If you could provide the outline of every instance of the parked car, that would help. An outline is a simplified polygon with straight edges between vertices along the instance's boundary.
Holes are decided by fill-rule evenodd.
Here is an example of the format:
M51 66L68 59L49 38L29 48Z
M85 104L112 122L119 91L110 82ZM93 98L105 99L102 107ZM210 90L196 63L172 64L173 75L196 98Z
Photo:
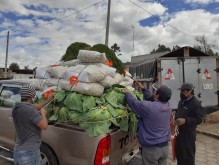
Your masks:
M129 161L139 150L139 144L137 139L135 135L132 135L117 128L112 128L109 134L103 134L99 136L93 137L89 137L85 130L76 125L58 124L54 124L50 123L48 129L42 133L42 143L40 148L41 152L42 162L43 165L120 165L125 163ZM2 80L0 83L0 151L1 157L9 161L13 162L13 146L14 148L16 134L13 122L12 113L12 108L15 102L18 101L21 86L25 83L29 83L30 80Z

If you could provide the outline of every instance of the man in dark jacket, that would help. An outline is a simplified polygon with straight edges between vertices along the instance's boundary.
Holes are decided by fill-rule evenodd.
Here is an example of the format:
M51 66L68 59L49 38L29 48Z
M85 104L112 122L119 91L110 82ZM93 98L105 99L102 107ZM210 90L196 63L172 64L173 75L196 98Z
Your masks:
M179 134L176 136L175 147L177 161L177 165L195 165L195 153L196 149L195 147L196 133L196 126L202 122L202 116L203 110L200 102L194 95L194 88L192 84L188 83L183 83L180 89L181 90L180 94L181 100L179 101L178 108L175 113L175 117L176 123L178 126Z
M125 99L129 106L139 117L138 125L137 136L142 147L142 165L150 165L154 164L159 165L167 165L168 149L168 143L170 139L171 134L170 133L170 118L172 110L169 105L169 100L172 94L171 89L166 86L162 85L154 92L154 101L140 101L135 98L127 89L124 89L125 95ZM149 96L148 94L153 94L149 90L144 88L141 86L143 94L145 92L145 98Z

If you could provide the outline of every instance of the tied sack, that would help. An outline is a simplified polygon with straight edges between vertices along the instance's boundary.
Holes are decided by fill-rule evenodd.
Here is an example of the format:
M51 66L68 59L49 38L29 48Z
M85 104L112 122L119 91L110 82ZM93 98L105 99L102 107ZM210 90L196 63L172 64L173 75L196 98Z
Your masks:
M74 76L78 77L78 81L81 82L88 82L86 83L97 82L102 81L105 77L107 73L106 72L105 70L97 66L93 65L78 65L74 67L69 67L66 71L66 78L64 79L68 80L73 76Z
M83 50L79 50L79 52L77 58L79 61L83 63L83 62L88 63L105 63L106 59L107 61L105 53L102 53L94 51Z
M41 79L45 79L50 78L50 77L49 73L48 73L46 68L38 68L36 69L36 73L35 77Z
M100 81L99 84L106 88L110 87L118 82L113 78L110 76L106 76L104 80Z
M64 78L65 76L65 72L67 68L62 66L57 66L53 67L49 67L48 70L49 74L50 72L51 77L58 78Z
M97 83L87 83L79 82L76 84L70 84L69 81L64 80L60 82L59 85L62 89L64 89L68 91L73 91L83 94L93 96L100 96L102 95L104 91L104 87Z

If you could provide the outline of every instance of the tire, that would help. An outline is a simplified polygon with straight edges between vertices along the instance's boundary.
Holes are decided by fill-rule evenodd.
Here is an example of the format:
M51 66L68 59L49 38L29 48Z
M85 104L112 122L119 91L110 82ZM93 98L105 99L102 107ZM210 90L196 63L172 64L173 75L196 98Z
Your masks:
M51 148L45 144L42 143L40 147L41 157L41 165L59 165L59 163L55 154Z

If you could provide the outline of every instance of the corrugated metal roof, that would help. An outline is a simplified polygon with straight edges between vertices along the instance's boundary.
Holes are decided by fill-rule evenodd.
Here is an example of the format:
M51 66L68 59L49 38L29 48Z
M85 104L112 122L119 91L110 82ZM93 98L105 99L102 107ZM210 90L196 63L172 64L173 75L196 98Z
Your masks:
M169 51L165 51L163 52L159 52L150 54L146 54L137 56L133 56L131 59L131 63L134 64L140 63L144 61L148 61L147 63L154 61L158 58L168 53L169 53Z

